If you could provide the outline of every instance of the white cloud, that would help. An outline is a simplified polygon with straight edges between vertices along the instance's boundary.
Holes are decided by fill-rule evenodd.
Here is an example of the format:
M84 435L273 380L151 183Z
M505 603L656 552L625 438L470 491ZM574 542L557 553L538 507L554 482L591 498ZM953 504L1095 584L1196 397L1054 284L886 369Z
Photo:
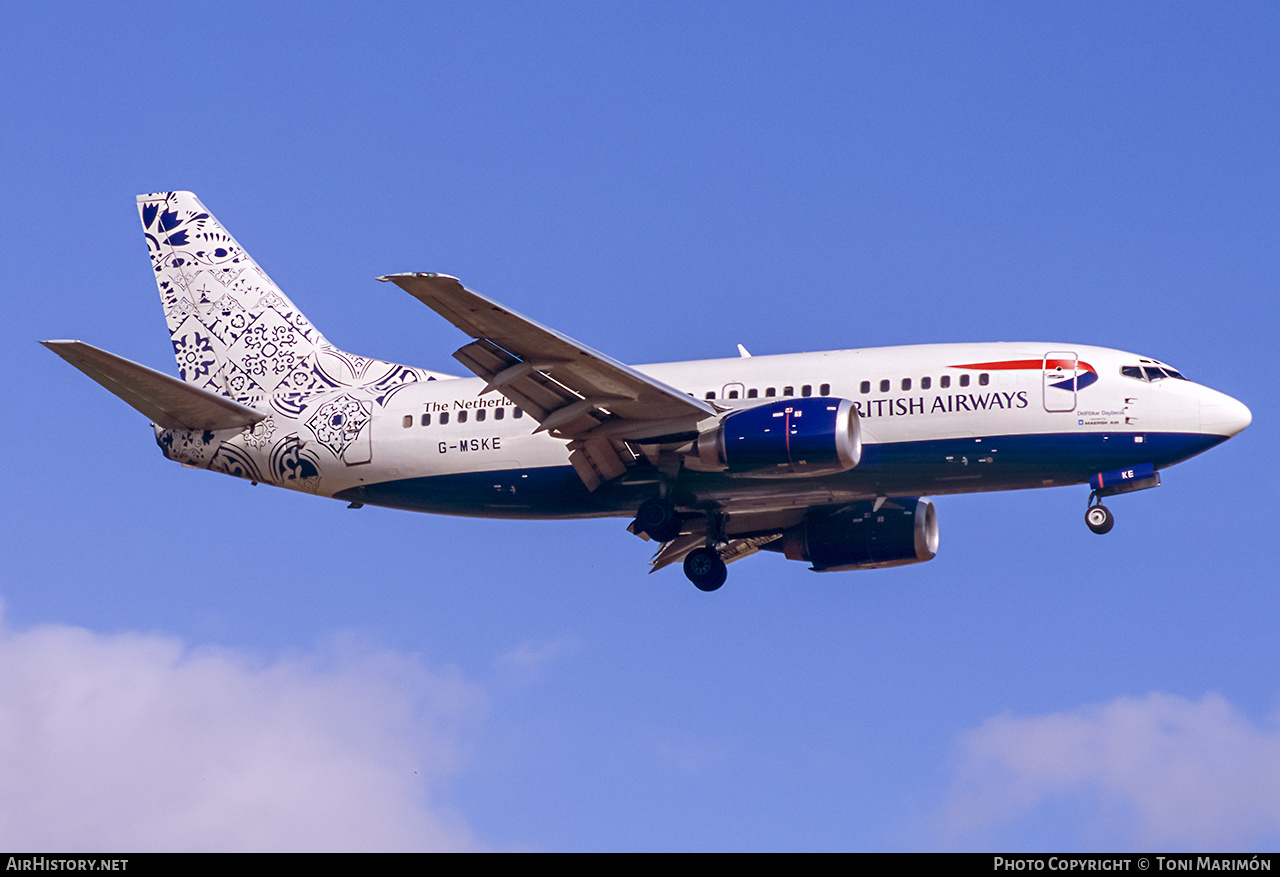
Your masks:
M1045 805L1072 813L1084 827L1083 838L1062 837L1061 847L1117 843L1140 849L1240 849L1275 843L1280 834L1280 732L1273 722L1261 728L1242 715L1220 696L1212 693L1198 701L1156 692L1143 698L1122 698L1070 712L1028 717L1005 714L991 718L961 740L961 762L943 826L950 843L1021 823Z
M563 638L557 640L540 642L532 641L525 642L496 659L495 664L509 679L524 684L530 683L539 677L548 665L563 655L577 648L577 641Z
M450 672L428 669L416 658L339 644L330 656L284 659L265 664L226 649L188 649L175 639L152 635L103 635L74 627L46 626L19 633L0 626L0 845L15 850L459 850L478 846L464 822L430 801L432 786L461 765L460 732L486 708L481 690Z

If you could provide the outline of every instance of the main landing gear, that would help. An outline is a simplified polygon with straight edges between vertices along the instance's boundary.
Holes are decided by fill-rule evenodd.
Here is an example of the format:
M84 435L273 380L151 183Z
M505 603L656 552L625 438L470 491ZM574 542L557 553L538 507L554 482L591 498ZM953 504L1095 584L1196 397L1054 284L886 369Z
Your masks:
M635 529L645 533L651 538L659 542L667 542L677 537L680 532L680 519L674 504L664 498L652 498L642 503L637 513L635 521Z
M716 547L717 539L723 541L723 516L709 512L707 523L707 544L693 549L684 556L683 567L687 578L699 589L706 592L715 591L725 583L727 576L726 565ZM661 554L673 546L668 545L681 536L682 526L681 517L674 503L664 497L655 497L647 500L639 507L632 528L635 532L645 534L650 538L664 544Z
M715 548L708 546L694 549L687 554L683 564L684 572L691 582L700 590L707 592L715 591L723 585L727 577L726 565Z
M1087 508L1085 518L1087 525L1092 532L1100 535L1108 533L1114 527L1114 516L1109 510L1099 502L1095 502L1098 498L1096 494L1091 494L1090 500L1092 504Z

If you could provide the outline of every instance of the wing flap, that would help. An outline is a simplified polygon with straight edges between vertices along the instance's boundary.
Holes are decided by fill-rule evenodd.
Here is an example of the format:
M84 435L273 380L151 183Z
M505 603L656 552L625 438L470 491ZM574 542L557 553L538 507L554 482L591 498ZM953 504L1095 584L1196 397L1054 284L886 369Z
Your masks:
M554 382L544 373L536 370L537 363L526 362L508 353L487 340L478 340L459 349L454 355L456 359L476 374L493 383L496 378L505 374L509 376L496 389L540 422L551 412L581 398Z
M701 534L684 535L664 544L650 561L651 573L677 562L681 562L691 551L706 544L705 535ZM751 555L759 551L761 546L778 538L778 533L752 537L732 539L720 549L721 558L726 565Z
M594 491L600 484L622 476L627 470L628 465L638 459L623 442L599 438L595 438L585 441L574 441L569 444L571 463L589 490Z
M170 429L216 430L248 427L264 419L266 415L223 396L218 395L80 341L43 341L42 344L120 398L159 426Z

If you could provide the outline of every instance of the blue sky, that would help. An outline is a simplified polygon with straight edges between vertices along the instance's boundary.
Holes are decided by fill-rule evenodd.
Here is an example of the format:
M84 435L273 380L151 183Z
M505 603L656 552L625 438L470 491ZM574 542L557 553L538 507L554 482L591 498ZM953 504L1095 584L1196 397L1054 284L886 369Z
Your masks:
M51 3L10 8L0 40L0 261L8 292L0 356L14 399L2 446L11 463L0 590L0 845L44 849L530 849L535 850L1274 849L1280 841L1280 669L1276 648L1274 386L1264 359L1278 328L1280 13L1273 4L550 4L186 5ZM1083 527L1086 488L937 499L943 542L934 562L895 570L818 576L773 554L735 564L724 590L702 595L674 569L646 576L648 550L620 522L493 522L361 509L180 468L162 459L142 418L34 342L76 337L171 373L175 370L132 198L138 192L192 189L333 343L359 353L456 373L459 332L376 275L437 270L626 362L767 353L944 341L1039 340L1106 345L1155 356L1252 407L1254 425L1224 446L1165 473L1163 488L1114 499L1117 527L1103 539Z

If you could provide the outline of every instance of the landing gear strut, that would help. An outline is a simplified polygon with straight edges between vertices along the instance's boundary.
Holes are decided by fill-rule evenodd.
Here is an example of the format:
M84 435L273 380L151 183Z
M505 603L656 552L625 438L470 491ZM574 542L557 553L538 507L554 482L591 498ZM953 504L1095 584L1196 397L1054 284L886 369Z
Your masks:
M1086 524L1093 533L1101 535L1110 531L1114 525L1114 515L1105 507L1098 502L1087 507L1085 516ZM1097 499L1096 495L1091 495L1091 501Z
M727 577L727 569L717 550L709 546L696 548L686 555L683 565L685 574L698 589L706 592L715 591L723 585Z

